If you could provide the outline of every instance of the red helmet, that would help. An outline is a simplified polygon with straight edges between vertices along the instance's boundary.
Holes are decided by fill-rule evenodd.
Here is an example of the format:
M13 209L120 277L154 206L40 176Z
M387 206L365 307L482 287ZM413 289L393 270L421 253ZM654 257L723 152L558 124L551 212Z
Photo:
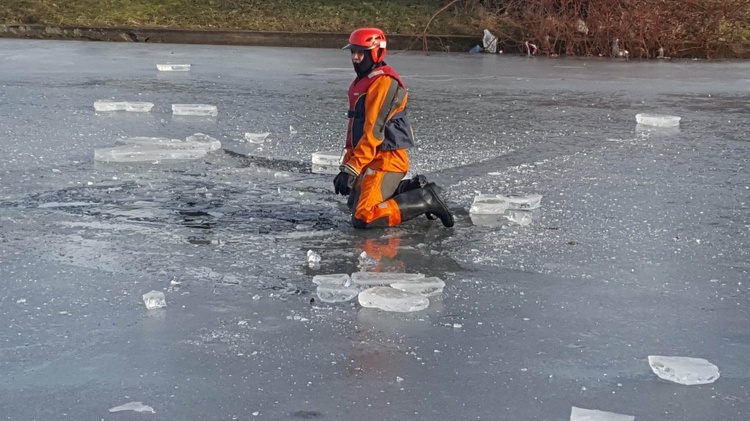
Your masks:
M382 62L386 54L386 37L384 32L377 28L360 28L351 33L348 44L342 48L357 51L371 50L371 57L374 63L378 63Z

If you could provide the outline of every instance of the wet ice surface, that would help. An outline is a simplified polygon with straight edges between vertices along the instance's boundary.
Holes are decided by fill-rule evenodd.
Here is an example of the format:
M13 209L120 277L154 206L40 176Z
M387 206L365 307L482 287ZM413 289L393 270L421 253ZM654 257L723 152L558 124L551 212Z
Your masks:
M352 73L347 55L338 50L321 50L1 40L0 176L0 316L6 322L0 338L0 406L8 419L101 419L114 404L138 399L149 403L165 419L295 418L316 416L344 420L354 412L365 419L567 419L573 406L633 415L639 420L745 420L749 409L750 331L747 324L750 214L748 63L630 62L531 59L509 56L388 53L409 86L418 147L411 155L413 169L438 182L458 221L452 230L421 217L391 231L358 232L350 228L343 198L332 193L331 176L310 173L312 152L340 150L345 124L346 92ZM332 304L315 301L315 274L357 273L360 269L423 274L446 282L424 311L391 314L350 302ZM113 147L116 139L134 137L182 139L205 132L223 145L196 160L160 163L102 163L93 159L94 150ZM502 195L543 194L543 204L528 225L507 222L475 227L468 212L477 193ZM721 368L721 378L710 385L683 387L658 379L644 363L647 355L700 355ZM149 113L96 113L90 105L103 97L156 104ZM681 116L680 128L653 128L633 122L637 113ZM172 116L171 104L207 104L221 108L217 116ZM164 292L168 308L147 311L141 297L151 290ZM194 63L190 72L156 72L153 66L169 61ZM271 133L261 144L244 141L247 131ZM320 252L319 268L308 266L307 250Z

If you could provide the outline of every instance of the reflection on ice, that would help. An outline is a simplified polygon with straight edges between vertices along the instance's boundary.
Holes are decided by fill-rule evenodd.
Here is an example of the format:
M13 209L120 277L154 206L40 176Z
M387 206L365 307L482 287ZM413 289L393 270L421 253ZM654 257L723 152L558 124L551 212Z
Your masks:
M654 373L662 379L685 385L695 385L712 383L718 379L720 375L718 367L704 359L687 357L657 356L648 356L649 365Z
M420 311L426 309L429 305L429 299L421 295L413 293L398 290L390 287L378 286L366 290L360 293L358 297L359 303L364 307L378 308L382 310L396 312L407 312Z
M584 409L573 406L571 410L570 421L634 421L636 417L632 416L597 410Z

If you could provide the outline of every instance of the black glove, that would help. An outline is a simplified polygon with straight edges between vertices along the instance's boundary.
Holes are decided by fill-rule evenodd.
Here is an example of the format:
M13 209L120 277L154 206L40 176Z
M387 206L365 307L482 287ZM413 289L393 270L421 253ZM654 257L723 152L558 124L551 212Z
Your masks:
M336 194L340 194L344 196L348 196L351 192L355 179L355 177L347 172L342 171L334 178L333 182L335 191Z

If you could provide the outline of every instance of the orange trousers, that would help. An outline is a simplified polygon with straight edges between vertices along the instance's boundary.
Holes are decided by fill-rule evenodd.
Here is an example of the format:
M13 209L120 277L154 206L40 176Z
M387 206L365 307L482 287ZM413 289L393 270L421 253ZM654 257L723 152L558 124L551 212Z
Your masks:
M406 173L383 171L366 168L357 180L347 202L349 210L352 215L353 226L357 228L366 228L385 227L398 225L402 222L399 208L395 201L391 198Z

